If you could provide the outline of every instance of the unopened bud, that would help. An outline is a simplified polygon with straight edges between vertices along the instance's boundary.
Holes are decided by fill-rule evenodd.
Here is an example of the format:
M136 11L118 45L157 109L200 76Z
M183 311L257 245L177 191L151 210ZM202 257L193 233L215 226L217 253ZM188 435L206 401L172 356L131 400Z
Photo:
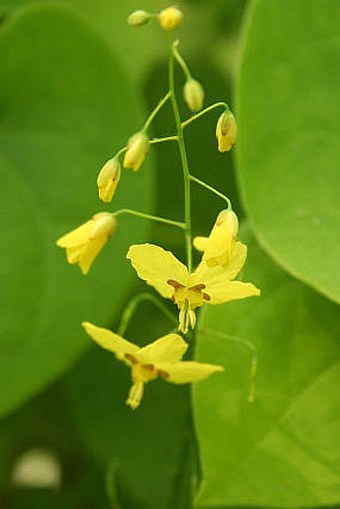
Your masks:
M116 190L120 179L121 173L121 167L119 162L117 158L112 159L108 160L99 173L97 180L98 191L99 193L99 198L106 203L110 203Z
M225 152L230 151L235 142L237 138L237 125L234 116L231 111L226 111L221 114L217 122L216 129L216 135L218 142L218 150L221 152Z
M92 219L94 223L90 232L89 236L90 240L98 239L101 237L108 238L112 236L116 229L117 225L117 221L115 217L110 213L106 212L101 212L103 213L98 213L94 215Z
M124 160L123 164L124 168L130 168L134 171L138 170L142 164L147 154L149 147L149 141L147 136L142 132L138 132L131 137L128 142L127 149Z
M183 91L184 98L188 106L191 111L196 112L200 111L202 108L205 94L202 85L196 80L191 78L186 81Z
M150 14L143 10L136 10L131 13L128 17L127 21L130 26L140 26L147 23L148 22L150 18Z
M160 25L163 30L170 31L178 27L178 26L181 22L183 18L183 14L177 7L173 6L171 6L161 11L158 15Z

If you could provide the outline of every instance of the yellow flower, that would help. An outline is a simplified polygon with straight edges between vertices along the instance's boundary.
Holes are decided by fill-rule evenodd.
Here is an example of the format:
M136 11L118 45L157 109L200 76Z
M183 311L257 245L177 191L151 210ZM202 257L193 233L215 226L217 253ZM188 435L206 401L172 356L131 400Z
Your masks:
M237 138L237 125L234 116L231 111L226 111L221 114L217 122L216 129L216 135L218 142L218 150L221 152L225 152L230 151L232 147L235 143Z
M138 132L131 137L128 142L127 149L124 160L123 164L124 168L130 168L134 171L138 170L142 164L147 154L149 147L149 141L146 135L142 132Z
M169 334L158 339L145 347L141 348L107 329L98 327L88 322L83 322L83 326L92 339L102 347L114 353L117 358L125 363L131 368L132 386L130 390L126 404L135 410L138 407L142 398L144 390L144 385L150 381L160 377L169 382L176 384L183 384L201 380L218 371L223 371L223 367L218 365L213 365L189 361L180 361L188 348L188 344L178 334Z
M252 284L239 281L232 281L239 273L245 263L247 252L246 246L240 242L236 242L227 266L218 265L210 267L203 259L195 271L190 273L185 265L178 260L172 253L152 244L132 245L127 254L139 277L155 288L163 297L173 300L179 309L179 330L185 334L196 325L196 316L194 310L206 303L214 305L255 295L259 295L260 291Z
M109 159L98 174L97 182L99 197L104 203L110 203L116 190L121 176L121 169L120 164L117 158Z
M194 247L199 251L204 251L202 261L205 261L209 267L214 267L220 265L226 267L230 261L234 251L239 226L236 214L231 210L224 209L218 215L209 237L195 237L193 241Z
M173 6L171 6L161 11L158 16L160 25L163 30L170 31L178 27L178 26L181 22L183 18L183 14L177 7Z
M72 264L78 263L83 275L87 274L93 262L108 240L112 236L116 229L116 219L109 213L104 212L94 215L94 217L74 230L66 234L57 240L56 244L60 247L65 248L68 262Z

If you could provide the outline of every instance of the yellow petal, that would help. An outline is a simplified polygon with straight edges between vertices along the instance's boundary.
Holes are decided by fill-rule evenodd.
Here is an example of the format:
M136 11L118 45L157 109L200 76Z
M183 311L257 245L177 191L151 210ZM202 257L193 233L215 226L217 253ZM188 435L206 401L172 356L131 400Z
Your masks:
M79 266L83 274L86 275L88 272L93 262L106 243L109 238L101 237L100 238L91 240L87 244L83 249L81 254L78 260L73 263L79 263Z
M206 246L202 260L206 261L207 264L212 267L214 266L221 265L225 266L228 265L233 254L234 246L238 231L238 220L236 214L231 210L224 209L218 214L217 218L208 238Z
M103 348L108 350L114 353L119 360L123 360L129 364L129 361L125 358L125 354L129 354L135 357L140 349L138 346L130 342L118 335L109 330L104 328L98 327L88 322L83 322L82 324L87 333L90 335L93 340Z
M224 370L223 366L201 363L193 361L184 361L171 364L172 363L166 363L158 365L157 368L162 371L168 375L168 377L163 376L165 380L176 384L181 384L193 382L201 380L206 378L215 372L219 372Z
M210 267L203 260L199 265L194 273L190 277L190 286L202 283L207 284L208 279L211 284L216 280L218 281L222 276L224 282L229 281L235 278L239 274L245 263L247 255L247 246L239 241L234 243L232 255L226 268L222 266Z
M167 362L168 363L177 362L181 360L189 345L184 341L182 337L176 334L169 334L164 336L143 348L138 353L137 359L144 364L155 364Z
M173 294L173 287L166 282L169 280L174 280L181 284L186 285L189 275L186 267L170 252L165 250L158 246L150 244L131 245L127 254L127 258L131 260L132 265L135 269L139 277L155 288L164 298L171 298Z
M66 234L60 238L56 242L57 246L66 248L69 247L73 247L78 246L87 242L90 232L94 224L93 218L74 230Z
M194 246L196 250L203 252L204 252L207 246L208 238L209 237L197 236L193 238L193 246Z
M247 283L239 281L231 281L225 280L221 276L218 280L217 278L213 281L207 281L205 291L210 297L209 304L220 304L234 300L238 300L253 296L260 296L260 290L251 283Z

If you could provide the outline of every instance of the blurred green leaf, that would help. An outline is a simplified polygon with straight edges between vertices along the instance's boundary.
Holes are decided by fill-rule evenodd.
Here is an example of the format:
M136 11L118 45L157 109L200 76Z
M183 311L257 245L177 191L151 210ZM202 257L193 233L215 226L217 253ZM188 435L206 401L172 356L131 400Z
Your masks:
M141 406L134 411L125 405L131 382L131 376L129 370L111 354L96 347L81 359L67 377L70 399L81 438L88 453L92 454L95 462L113 465L114 471L109 467L108 473L109 479L114 472L115 491L116 498L123 509L189 509L191 504L192 464L191 466L193 432L191 424L190 403L188 386L175 386L160 379L147 384ZM158 311L151 304L147 303L140 307L125 337L139 344L149 343L154 337L155 332L159 338L163 333L169 332L169 322L163 320Z
M254 403L248 403L251 352L242 345L214 335L214 333L198 335L197 356L199 360L225 364L225 373L211 378L208 383L196 384L194 394L196 423L203 467L203 481L198 502L199 507L241 506L290 507L307 507L339 503L340 499L340 395L338 388L340 381L340 346L337 340L340 332L339 308L280 270L254 242L249 247L250 254L243 280L254 282L262 291L261 298L206 308L199 328L225 332L254 343L258 350L258 372Z
M258 0L252 3L248 30L245 35L245 44L237 93L239 131L238 156L239 177L245 204L259 241L266 250L281 266L331 299L340 302L340 276L339 265L340 253L339 232L340 210L339 206L340 116L339 84L340 80L340 3L329 0L321 3L317 0L288 0L282 3Z
M85 24L65 8L36 6L20 10L2 25L0 35L1 82L0 105L0 161L2 213L0 217L3 247L1 254L1 312L0 369L2 381L0 391L0 414L7 413L67 368L89 343L79 324L84 319L97 319L105 324L126 290L132 270L124 260L129 241L142 241L145 234L145 223L123 217L119 222L117 234L103 250L86 279L81 275L80 270L67 264L64 251L54 245L59 236L83 223L96 212L107 209L97 198L95 180L101 165L123 145L130 134L139 129L138 106L131 97L128 84L112 53ZM123 206L146 210L149 197L150 169L148 162L137 175L125 171L112 209Z

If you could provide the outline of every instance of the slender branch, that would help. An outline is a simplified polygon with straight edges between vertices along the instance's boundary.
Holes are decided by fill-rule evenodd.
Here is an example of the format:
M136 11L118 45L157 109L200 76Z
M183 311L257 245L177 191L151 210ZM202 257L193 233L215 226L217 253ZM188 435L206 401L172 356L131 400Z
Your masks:
M172 48L173 54L176 60L182 69L187 79L188 80L192 78L191 74L187 65L183 58L180 54L178 50L178 45L179 41L175 41L172 46Z
M192 181L206 189L223 199L227 203L228 209L232 209L232 207L230 199L226 196L217 190L213 187L201 180L194 176L190 174L189 178Z
M189 273L192 269L192 263L191 218L191 211L190 176L185 144L184 140L183 131L181 124L181 120L175 92L174 67L175 50L170 37L169 60L169 86L171 93L171 99L175 120L177 130L179 150L182 164L184 184L185 214L185 229L186 251L187 262Z
M151 220L169 225L178 227L182 229L185 229L185 225L184 223L156 216L141 212L130 209L123 208L111 214L114 216L118 216L122 214L127 214L131 215L145 219Z
M118 157L127 151L127 146L125 146L119 150L116 154L115 157L120 158Z
M223 102L218 102L214 104L191 116L188 120L183 121L181 125L183 129L188 125L194 121L201 117L207 113L219 107L224 107L226 111L229 111L230 109L227 103Z
M142 131L146 131L150 125L157 114L164 105L167 102L171 95L171 94L170 90L159 102L158 104L151 113L145 123L143 127Z
M164 142L173 141L178 141L178 136L176 135L172 136L171 136L160 138L155 138L149 141L150 144L156 144Z
M144 301L148 301L152 303L177 327L177 318L170 312L166 306L164 306L160 300L151 294L147 293L141 293L130 300L125 309L123 313L117 330L117 334L123 336L125 333L130 322L132 317L140 303Z

